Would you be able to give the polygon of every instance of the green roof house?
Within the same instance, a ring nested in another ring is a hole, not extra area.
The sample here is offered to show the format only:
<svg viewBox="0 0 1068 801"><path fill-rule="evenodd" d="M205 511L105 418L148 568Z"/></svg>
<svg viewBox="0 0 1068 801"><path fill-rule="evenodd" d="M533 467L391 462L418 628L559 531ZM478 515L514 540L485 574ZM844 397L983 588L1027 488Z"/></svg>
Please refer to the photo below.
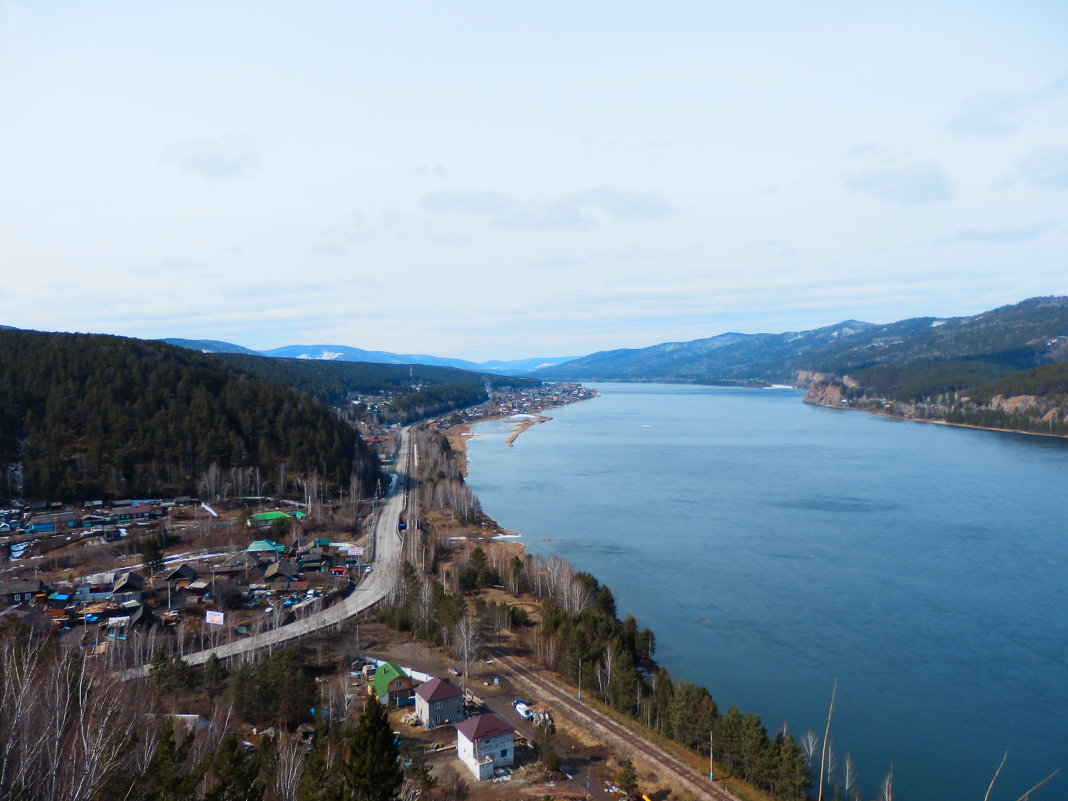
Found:
<svg viewBox="0 0 1068 801"><path fill-rule="evenodd" d="M393 663L388 662L378 666L374 677L370 683L370 689L382 704L389 706L401 706L414 704L414 695L413 688L416 682L406 674L402 668Z"/></svg>
<svg viewBox="0 0 1068 801"><path fill-rule="evenodd" d="M249 516L249 525L268 525L277 520L288 520L292 519L290 515L281 511L272 511L268 512L262 512Z"/></svg>
<svg viewBox="0 0 1068 801"><path fill-rule="evenodd" d="M259 558L267 557L273 560L279 559L286 549L283 545L268 539L253 541L246 549L246 553L251 554Z"/></svg>

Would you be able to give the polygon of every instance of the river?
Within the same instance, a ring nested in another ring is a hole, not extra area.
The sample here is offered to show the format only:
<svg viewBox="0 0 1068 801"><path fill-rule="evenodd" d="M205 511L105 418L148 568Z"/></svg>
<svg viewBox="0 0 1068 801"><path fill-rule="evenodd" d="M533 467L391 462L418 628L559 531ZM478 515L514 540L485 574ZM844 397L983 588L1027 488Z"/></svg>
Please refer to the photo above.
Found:
<svg viewBox="0 0 1068 801"><path fill-rule="evenodd" d="M1014 800L1057 767L1068 768L1068 441L899 421L803 404L797 391L665 385L597 384L602 397L546 412L554 418L523 433L510 449L503 444L515 422L489 421L476 425L468 450L469 483L491 518L521 534L530 552L558 554L611 587L621 614L633 614L657 634L657 659L673 676L706 685L724 713L730 704L759 714L772 734L784 725L797 737L807 728L822 732L833 682L839 684L831 736L840 761L851 752L866 799L873 798L892 763L897 801L980 801L1005 749L1010 755L990 801ZM1032 800L1068 798L1068 776L1058 776Z"/></svg>

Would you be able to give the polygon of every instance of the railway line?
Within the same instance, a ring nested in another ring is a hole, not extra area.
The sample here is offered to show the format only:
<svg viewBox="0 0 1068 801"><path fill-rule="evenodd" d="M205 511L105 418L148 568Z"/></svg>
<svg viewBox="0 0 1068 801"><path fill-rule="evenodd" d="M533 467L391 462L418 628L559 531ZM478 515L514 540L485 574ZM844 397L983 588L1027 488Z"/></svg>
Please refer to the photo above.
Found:
<svg viewBox="0 0 1068 801"><path fill-rule="evenodd" d="M569 718L624 754L629 754L653 768L661 778L674 783L678 788L694 794L698 798L714 801L740 801L737 797L695 772L691 766L672 754L657 747L593 707L583 705L554 682L548 679L543 671L532 670L513 658L501 655L499 650L491 649L500 668L504 669L517 687L527 690L541 700L551 703L560 716Z"/></svg>

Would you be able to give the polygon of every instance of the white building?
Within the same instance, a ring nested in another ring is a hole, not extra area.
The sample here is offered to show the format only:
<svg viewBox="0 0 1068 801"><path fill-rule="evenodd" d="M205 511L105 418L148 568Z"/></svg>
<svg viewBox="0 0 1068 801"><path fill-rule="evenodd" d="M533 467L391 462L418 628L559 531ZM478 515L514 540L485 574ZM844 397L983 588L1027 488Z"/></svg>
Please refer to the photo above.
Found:
<svg viewBox="0 0 1068 801"><path fill-rule="evenodd" d="M478 780L491 778L495 768L512 766L514 756L514 731L511 725L496 714L486 713L466 720L456 725L457 737L457 754L460 759L471 771Z"/></svg>

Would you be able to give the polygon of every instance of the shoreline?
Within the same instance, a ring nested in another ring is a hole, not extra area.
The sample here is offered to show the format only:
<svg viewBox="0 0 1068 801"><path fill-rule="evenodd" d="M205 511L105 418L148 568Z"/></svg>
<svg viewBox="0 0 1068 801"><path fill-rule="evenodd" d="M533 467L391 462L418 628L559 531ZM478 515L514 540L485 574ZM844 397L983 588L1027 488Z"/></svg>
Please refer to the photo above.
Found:
<svg viewBox="0 0 1068 801"><path fill-rule="evenodd" d="M998 432L1064 440L1068 439L1068 434L1049 433L997 427L981 426L973 424L952 422L942 419L920 418L892 414L880 411L849 406L845 407L820 403L811 403L810 405L841 411L854 411L888 419L909 422L924 423L982 431Z"/></svg>

